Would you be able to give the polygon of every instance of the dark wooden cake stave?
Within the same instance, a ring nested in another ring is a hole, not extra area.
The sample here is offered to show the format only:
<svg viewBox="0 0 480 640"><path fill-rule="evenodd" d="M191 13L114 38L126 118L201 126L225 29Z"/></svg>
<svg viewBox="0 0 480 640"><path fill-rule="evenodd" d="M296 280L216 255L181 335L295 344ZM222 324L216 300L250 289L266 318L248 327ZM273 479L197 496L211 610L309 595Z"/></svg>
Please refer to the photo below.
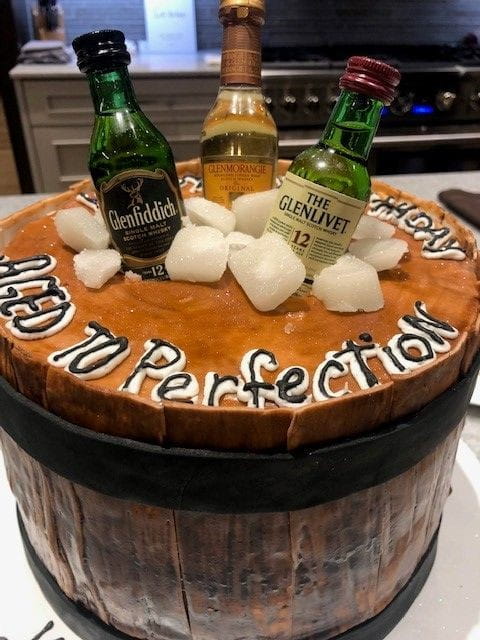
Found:
<svg viewBox="0 0 480 640"><path fill-rule="evenodd" d="M84 605L106 623L131 636L153 640L231 640L240 638L294 640L311 636L328 639L372 617L384 609L408 581L436 533L449 489L455 454L462 426L458 426L433 452L408 471L384 483L319 506L292 512L269 514L217 514L180 511L153 507L109 497L70 482L47 469L21 450L4 431L1 436L9 479L29 538L38 556L69 598Z"/></svg>

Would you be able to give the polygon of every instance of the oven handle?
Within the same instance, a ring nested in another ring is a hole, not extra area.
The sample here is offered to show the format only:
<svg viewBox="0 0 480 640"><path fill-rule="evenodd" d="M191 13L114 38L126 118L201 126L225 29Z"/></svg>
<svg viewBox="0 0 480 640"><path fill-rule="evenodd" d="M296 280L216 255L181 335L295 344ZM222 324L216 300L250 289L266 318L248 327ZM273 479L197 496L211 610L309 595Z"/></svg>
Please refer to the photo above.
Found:
<svg viewBox="0 0 480 640"><path fill-rule="evenodd" d="M398 148L411 146L454 145L460 143L475 145L475 143L480 143L480 132L471 133L447 133L400 135L392 135L376 136L374 139L374 146L378 148ZM283 139L281 138L279 142L281 148L287 149L294 147L302 149L315 145L318 141L318 138L312 139Z"/></svg>

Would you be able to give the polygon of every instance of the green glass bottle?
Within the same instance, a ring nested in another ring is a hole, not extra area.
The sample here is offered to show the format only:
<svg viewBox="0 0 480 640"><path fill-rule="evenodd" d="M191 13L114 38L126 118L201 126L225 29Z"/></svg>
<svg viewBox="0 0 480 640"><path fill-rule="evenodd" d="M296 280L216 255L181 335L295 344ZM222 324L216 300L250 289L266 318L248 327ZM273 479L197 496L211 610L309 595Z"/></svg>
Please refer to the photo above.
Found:
<svg viewBox="0 0 480 640"><path fill-rule="evenodd" d="M380 119L382 107L393 100L400 77L398 70L382 62L368 58L355 56L349 59L345 73L340 80L341 94L327 124L322 137L318 143L300 153L293 161L280 188L276 203L264 231L275 232L284 237L306 266L307 274L299 293L307 295L313 282L313 276L326 266L334 263L346 250L370 194L370 179L366 164L368 156Z"/></svg>
<svg viewBox="0 0 480 640"><path fill-rule="evenodd" d="M141 275L143 279L155 278L168 279L164 263L166 254L176 234L180 229L184 209L172 152L168 142L141 110L137 102L127 69L130 59L122 31L104 30L81 35L71 43L77 55L79 69L87 75L95 110L95 119L90 148L89 167L101 210L115 246L122 255L123 267Z"/></svg>

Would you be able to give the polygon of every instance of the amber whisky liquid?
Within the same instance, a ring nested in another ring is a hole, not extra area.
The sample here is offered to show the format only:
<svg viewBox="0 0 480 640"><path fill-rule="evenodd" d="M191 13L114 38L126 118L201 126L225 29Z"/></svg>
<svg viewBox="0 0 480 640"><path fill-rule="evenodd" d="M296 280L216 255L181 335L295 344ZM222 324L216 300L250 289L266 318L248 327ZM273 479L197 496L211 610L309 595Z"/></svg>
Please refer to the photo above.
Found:
<svg viewBox="0 0 480 640"><path fill-rule="evenodd" d="M265 105L261 91L251 87L243 88L224 88L220 93L215 106L205 121L201 139L201 148L205 197L229 207L235 198L243 194L267 190L274 187L277 155L277 134L275 125ZM236 105L235 110L241 113L234 113L231 105Z"/></svg>
<svg viewBox="0 0 480 640"><path fill-rule="evenodd" d="M216 100L205 120L201 137L201 155L205 197L229 208L238 196L270 189L275 185L277 154L277 132L275 123L267 107L261 88L261 27L264 23L265 9L264 0L220 0L219 18L224 27L220 86Z"/></svg>

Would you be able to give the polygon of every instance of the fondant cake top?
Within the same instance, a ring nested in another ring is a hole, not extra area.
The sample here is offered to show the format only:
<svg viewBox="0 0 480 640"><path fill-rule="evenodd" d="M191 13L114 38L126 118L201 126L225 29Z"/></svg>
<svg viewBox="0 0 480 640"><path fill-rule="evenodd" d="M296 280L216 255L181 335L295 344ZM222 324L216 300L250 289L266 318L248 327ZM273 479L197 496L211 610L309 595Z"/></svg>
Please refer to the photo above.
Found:
<svg viewBox="0 0 480 640"><path fill-rule="evenodd" d="M408 241L409 252L396 268L379 274L386 306L377 312L348 314L329 311L314 297L292 297L272 312L256 311L228 270L218 284L129 280L119 273L99 290L89 290L75 278L72 262L73 252L57 237L52 216L38 217L41 205L35 205L16 217L18 232L4 248L0 266L0 367L3 375L20 391L53 412L85 427L118 435L181 446L247 450L290 449L367 431L417 409L434 399L468 369L478 345L477 254L471 234L439 207L376 181L368 214L396 225L395 236ZM179 165L185 198L199 193L198 167L193 163ZM72 193L63 206L79 206Z"/></svg>

